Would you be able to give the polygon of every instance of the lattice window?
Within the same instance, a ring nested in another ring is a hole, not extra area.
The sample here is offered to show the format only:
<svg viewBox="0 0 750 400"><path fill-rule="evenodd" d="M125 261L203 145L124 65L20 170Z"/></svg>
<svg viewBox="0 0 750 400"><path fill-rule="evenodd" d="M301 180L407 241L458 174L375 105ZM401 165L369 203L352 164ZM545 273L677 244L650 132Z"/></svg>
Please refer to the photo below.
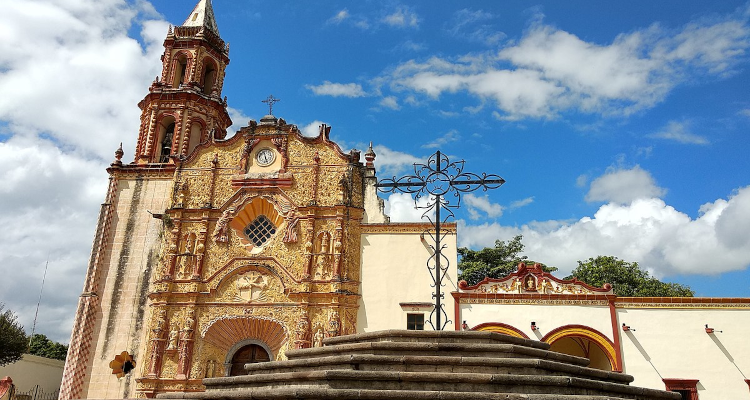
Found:
<svg viewBox="0 0 750 400"><path fill-rule="evenodd" d="M424 330L424 314L413 314L409 313L411 314L407 314L407 330Z"/></svg>
<svg viewBox="0 0 750 400"><path fill-rule="evenodd" d="M252 244L258 247L262 246L265 243L276 233L276 227L266 216L261 214L244 229L244 234Z"/></svg>

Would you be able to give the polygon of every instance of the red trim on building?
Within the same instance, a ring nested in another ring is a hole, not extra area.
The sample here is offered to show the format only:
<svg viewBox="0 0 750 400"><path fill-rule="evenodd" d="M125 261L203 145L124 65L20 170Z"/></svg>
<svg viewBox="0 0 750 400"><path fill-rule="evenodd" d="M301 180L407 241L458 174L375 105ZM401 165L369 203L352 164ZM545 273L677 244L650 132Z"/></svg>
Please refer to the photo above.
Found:
<svg viewBox="0 0 750 400"><path fill-rule="evenodd" d="M619 324L617 318L616 308L614 303L617 296L613 296L608 299L609 301L609 306L614 344L616 359L617 364L614 369L617 372L623 372L623 361L621 345L621 337L619 328Z"/></svg>
<svg viewBox="0 0 750 400"><path fill-rule="evenodd" d="M700 381L696 379L674 379L664 378L663 381L665 384L667 391L689 391L690 395L689 400L698 400L697 383Z"/></svg>
<svg viewBox="0 0 750 400"><path fill-rule="evenodd" d="M622 368L621 359L618 359L617 354L617 348L613 342L606 335L595 329L585 325L573 324L569 324L554 329L546 334L540 341L551 344L549 341L551 337L555 336L558 332L568 330L574 330L576 329L590 332L600 337L607 342L607 344L615 350L615 354L611 354L606 348L602 348L600 344L597 343L609 360L613 371L621 372ZM581 337L592 341L592 338L582 335L574 334L570 334L563 337Z"/></svg>
<svg viewBox="0 0 750 400"><path fill-rule="evenodd" d="M494 283L510 281L523 278L530 274L535 276L538 279L544 278L559 283L557 284L568 284L578 285L587 289L593 292L604 293L611 293L612 287L609 283L605 283L602 288L596 288L574 278L570 280L566 280L560 279L547 272L542 271L540 264L535 264L528 268L525 263L519 263L517 271L510 274L502 278L493 278L485 277L485 279L474 285L470 286L464 281L459 281L459 288L462 290L476 290L482 285L489 283Z"/></svg>

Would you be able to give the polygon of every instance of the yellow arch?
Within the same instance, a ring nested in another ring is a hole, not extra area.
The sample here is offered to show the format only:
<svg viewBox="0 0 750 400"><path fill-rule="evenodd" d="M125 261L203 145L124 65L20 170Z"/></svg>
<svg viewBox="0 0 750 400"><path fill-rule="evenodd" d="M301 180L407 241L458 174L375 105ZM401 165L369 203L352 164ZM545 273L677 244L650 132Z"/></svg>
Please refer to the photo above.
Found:
<svg viewBox="0 0 750 400"><path fill-rule="evenodd" d="M510 336L519 338L528 339L526 335L515 327L502 323L492 322L485 323L475 326L470 330L479 331L488 331L503 334Z"/></svg>
<svg viewBox="0 0 750 400"><path fill-rule="evenodd" d="M567 325L555 329L543 337L541 341L551 344L561 339L568 337L576 337L588 339L598 345L607 357L613 370L621 370L621 366L617 363L617 353L612 341L600 332L592 328L581 325Z"/></svg>

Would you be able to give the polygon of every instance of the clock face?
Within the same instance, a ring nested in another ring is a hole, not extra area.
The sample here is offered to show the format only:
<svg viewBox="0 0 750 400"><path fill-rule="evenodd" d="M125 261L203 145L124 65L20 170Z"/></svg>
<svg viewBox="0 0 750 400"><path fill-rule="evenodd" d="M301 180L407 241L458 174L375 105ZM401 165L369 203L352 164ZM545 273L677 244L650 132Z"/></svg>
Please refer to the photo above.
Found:
<svg viewBox="0 0 750 400"><path fill-rule="evenodd" d="M258 151L256 155L256 160L260 166L267 166L273 163L275 159L275 154L270 148L265 148Z"/></svg>

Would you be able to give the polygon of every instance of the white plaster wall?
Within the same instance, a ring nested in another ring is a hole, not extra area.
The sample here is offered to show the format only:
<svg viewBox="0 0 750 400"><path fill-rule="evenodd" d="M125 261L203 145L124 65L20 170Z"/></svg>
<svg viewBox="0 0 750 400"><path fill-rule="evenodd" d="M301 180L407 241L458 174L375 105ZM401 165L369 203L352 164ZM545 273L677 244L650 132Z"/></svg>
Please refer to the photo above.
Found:
<svg viewBox="0 0 750 400"><path fill-rule="evenodd" d="M625 323L636 331L622 333L622 347L625 372L635 377L634 385L659 389L665 388L662 378L685 379L699 379L698 392L700 400L750 399L750 390L744 380L750 378L750 309L651 309L617 308L618 324ZM705 324L724 332L711 334L705 332Z"/></svg>
<svg viewBox="0 0 750 400"><path fill-rule="evenodd" d="M362 296L359 307L357 328L359 332L368 332L387 329L406 329L406 319L407 311L398 304L405 302L418 302L433 303L432 295L435 289L431 287L432 279L426 265L430 252L427 246L416 233L396 234L371 233L362 235L362 257L361 286ZM449 320L453 320L453 300L449 292L457 290L456 278L457 268L456 235L446 235L444 254L450 261L450 267L444 280L445 308ZM425 329L431 329L427 323L430 309L425 313ZM455 327L451 321L444 329L451 330Z"/></svg>
<svg viewBox="0 0 750 400"><path fill-rule="evenodd" d="M493 322L503 323L514 327L522 331L531 339L539 340L551 331L561 326L573 324L584 325L597 330L614 342L612 331L609 307L605 306L538 305L522 304L517 305L497 304L461 304L461 310L462 320L466 320L467 324L470 328L482 323ZM532 331L530 327L532 321L537 323L538 331Z"/></svg>
<svg viewBox="0 0 750 400"><path fill-rule="evenodd" d="M8 376L12 378L13 382L16 387L16 394L23 392L27 392L32 389L37 385L47 394L57 391L60 387L64 365L64 361L46 358L29 354L24 354L20 360L12 364L0 367L0 377Z"/></svg>
<svg viewBox="0 0 750 400"><path fill-rule="evenodd" d="M159 234L162 228L162 221L154 218L146 210L161 214L168 206L172 184L170 179L144 179L142 185L138 204L134 204L135 179L122 179L118 181L115 211L111 221L111 226L102 268L107 271L100 282L101 313L97 314L97 327L94 333L93 346L94 350L90 359L91 369L86 371L88 383L82 397L103 399L112 398L135 397L136 382L135 378L139 376L145 361L142 356L146 344L140 339L145 336L147 323L150 317L147 307L142 317L143 326L139 327L137 318L140 298L140 288L148 262L149 250L155 248L158 254L161 238ZM126 377L119 379L111 373L108 363L124 350L132 354L136 362L136 369ZM127 241L131 250L124 255L127 259L124 266L119 287L116 283L118 263L122 254L122 249ZM131 214L134 218L133 231L126 233L126 227ZM111 322L110 337L106 338L107 327ZM110 313L111 307L116 303L117 313ZM119 301L113 301L113 296L119 291ZM159 269L155 263L152 267L153 274ZM110 322L110 315L114 316Z"/></svg>

